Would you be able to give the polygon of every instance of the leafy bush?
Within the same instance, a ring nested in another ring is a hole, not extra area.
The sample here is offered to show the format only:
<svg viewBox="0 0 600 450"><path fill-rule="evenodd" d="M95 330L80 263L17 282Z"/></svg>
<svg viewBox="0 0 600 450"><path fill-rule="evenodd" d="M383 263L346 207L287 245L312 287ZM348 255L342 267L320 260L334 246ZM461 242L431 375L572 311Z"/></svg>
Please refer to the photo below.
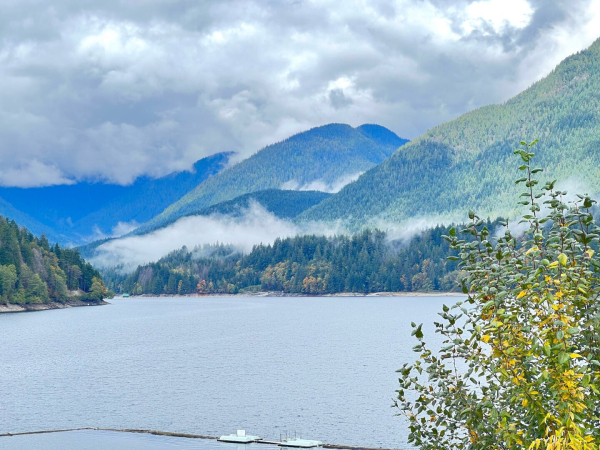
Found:
<svg viewBox="0 0 600 450"><path fill-rule="evenodd" d="M521 172L525 175L516 182L525 186L520 203L529 207L520 224L527 226L524 234L520 237L505 224L504 234L496 239L489 228L473 213L468 214L472 223L461 232L476 239L460 239L453 228L446 238L458 253L459 266L468 273L462 284L468 299L451 307L444 306L440 322L435 322L435 330L444 337L444 346L436 353L425 342L421 325L414 325L413 335L420 341L414 349L420 356L416 363L403 365L396 405L409 420L410 428L409 441L422 449L597 449L600 441L599 413L600 397L598 382L600 362L600 345L599 262L594 251L599 239L598 229L589 210L595 202L588 196L578 196L574 201L566 201L566 192L555 189L555 182L546 183L539 191L535 177L543 169L531 169L533 142L516 152L522 160Z"/></svg>

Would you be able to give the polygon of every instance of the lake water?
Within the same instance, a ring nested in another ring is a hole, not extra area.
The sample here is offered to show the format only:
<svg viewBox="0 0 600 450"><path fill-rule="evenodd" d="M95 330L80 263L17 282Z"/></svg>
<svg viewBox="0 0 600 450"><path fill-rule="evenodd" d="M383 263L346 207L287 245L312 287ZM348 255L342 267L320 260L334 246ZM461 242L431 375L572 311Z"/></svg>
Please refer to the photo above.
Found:
<svg viewBox="0 0 600 450"><path fill-rule="evenodd" d="M137 450L266 450L281 450L277 445L257 444L256 443L244 445L219 442L215 440L198 439L158 436L146 434L83 430L75 431L44 434L12 436L0 438L0 450L64 450L68 449L85 450L112 450L116 449Z"/></svg>
<svg viewBox="0 0 600 450"><path fill-rule="evenodd" d="M76 308L29 313L0 314L2 348L0 379L0 433L85 427L153 429L216 436L246 429L248 433L275 440L285 431L330 443L389 448L406 448L406 424L391 407L398 378L395 370L414 358L410 321L432 323L443 303L454 304L458 298L431 297L255 298L228 297L224 298L166 298L114 299L109 306ZM126 438L105 433L103 439L115 439L107 448L136 448L134 441L148 448L161 437L133 436ZM0 438L0 448L13 448L18 438ZM60 440L68 437L45 435L34 439ZM62 442L61 448L82 448Z"/></svg>

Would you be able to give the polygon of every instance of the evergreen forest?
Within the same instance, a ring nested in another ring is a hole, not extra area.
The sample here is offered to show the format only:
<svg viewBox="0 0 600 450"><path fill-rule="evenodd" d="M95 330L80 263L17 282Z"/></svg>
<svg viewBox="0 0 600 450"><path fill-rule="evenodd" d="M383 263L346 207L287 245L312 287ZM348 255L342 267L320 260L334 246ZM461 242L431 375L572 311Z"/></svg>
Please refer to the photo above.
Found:
<svg viewBox="0 0 600 450"><path fill-rule="evenodd" d="M333 187L342 179L351 175L356 175L372 168L386 159L402 145L408 142L386 128L378 125L366 124L355 128L345 124L330 124L302 132L280 142L267 146L250 157L207 179L151 220L139 227L134 233L142 234L152 229L158 228L183 216L200 213L203 208L233 199L243 194L270 189L319 189L311 186L311 182Z"/></svg>
<svg viewBox="0 0 600 450"><path fill-rule="evenodd" d="M536 165L544 169L547 179L556 179L570 190L596 195L600 190L600 38L590 47L567 58L546 77L503 104L486 106L468 113L454 120L435 127L400 148L389 158L331 197L302 214L300 218L304 220L330 221L341 220L349 227L357 231L363 227L385 223L399 223L417 217L426 217L436 222L460 221L464 211L476 210L484 217L515 217L517 213L513 200L518 194L518 187L514 184L515 168L512 162L513 152L523 140L539 139L536 149Z"/></svg>
<svg viewBox="0 0 600 450"><path fill-rule="evenodd" d="M330 237L308 235L276 240L272 245L256 245L249 254L243 255L228 246L207 246L190 250L184 247L153 263L138 267L132 274L124 275L116 269L104 272L104 279L108 287L116 292L133 294L170 295L255 292L260 291L274 291L290 294L321 295L345 292L360 293L410 291L453 291L459 289L460 274L455 261L447 259L452 254L449 245L441 236L448 234L450 226L438 226L421 233L408 242L392 239L387 233L377 230L367 230L351 236L346 235ZM488 226L494 228L498 222L488 222Z"/></svg>
<svg viewBox="0 0 600 450"><path fill-rule="evenodd" d="M13 221L0 216L0 304L46 304L51 302L66 303L71 300L99 302L110 295L104 285L99 272L81 258L77 249L61 248L58 244L51 246L46 236L36 237L25 228L21 228Z"/></svg>

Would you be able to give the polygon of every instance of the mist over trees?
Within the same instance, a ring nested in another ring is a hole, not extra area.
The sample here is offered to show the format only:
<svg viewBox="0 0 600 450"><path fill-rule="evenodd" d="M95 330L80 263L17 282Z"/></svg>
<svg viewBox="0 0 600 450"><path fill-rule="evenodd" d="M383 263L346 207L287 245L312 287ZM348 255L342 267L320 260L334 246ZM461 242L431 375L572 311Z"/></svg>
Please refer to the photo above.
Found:
<svg viewBox="0 0 600 450"><path fill-rule="evenodd" d="M459 272L455 262L447 259L451 254L449 245L442 237L451 227L439 226L425 231L406 242L391 240L387 233L377 230L366 230L356 235L331 237L308 235L276 240L272 245L256 245L249 254L243 255L224 245L199 247L190 251L184 247L153 263L140 266L131 274L125 276L114 269L103 273L108 287L117 292L135 294L172 295L276 291L292 294L320 295L345 292L360 293L410 291L450 291L458 289ZM490 227L496 226L496 222L489 222Z"/></svg>

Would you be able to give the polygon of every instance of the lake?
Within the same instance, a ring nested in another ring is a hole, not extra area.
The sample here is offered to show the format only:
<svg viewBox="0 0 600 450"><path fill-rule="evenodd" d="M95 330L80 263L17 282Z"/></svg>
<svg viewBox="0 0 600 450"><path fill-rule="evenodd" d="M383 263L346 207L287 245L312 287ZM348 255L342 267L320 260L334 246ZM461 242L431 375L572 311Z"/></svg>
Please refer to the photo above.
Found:
<svg viewBox="0 0 600 450"><path fill-rule="evenodd" d="M385 297L279 298L275 297L151 298L113 299L110 305L28 313L0 314L0 327L3 345L0 379L0 433L85 427L153 429L216 436L246 429L248 433L275 440L285 431L329 443L388 448L406 448L406 424L391 407L397 385L396 369L414 358L410 321L432 324L443 303L454 304L459 297ZM136 448L130 439L129 444L112 443L111 448ZM130 437L148 442L159 437ZM10 438L0 438L0 448L8 444ZM47 440L65 439L54 435Z"/></svg>

